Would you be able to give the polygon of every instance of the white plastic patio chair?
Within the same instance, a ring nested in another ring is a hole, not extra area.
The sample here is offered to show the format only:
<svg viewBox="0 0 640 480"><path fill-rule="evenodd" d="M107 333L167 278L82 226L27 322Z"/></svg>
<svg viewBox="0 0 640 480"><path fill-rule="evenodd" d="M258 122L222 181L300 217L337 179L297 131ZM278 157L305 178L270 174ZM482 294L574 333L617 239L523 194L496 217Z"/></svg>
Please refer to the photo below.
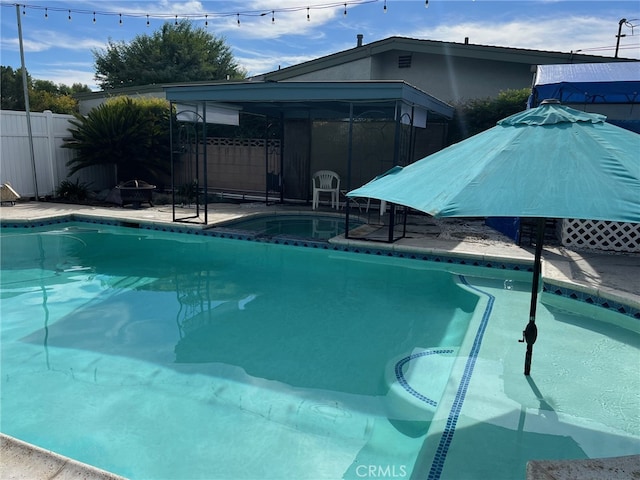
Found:
<svg viewBox="0 0 640 480"><path fill-rule="evenodd" d="M322 170L314 173L312 177L312 187L313 191L312 206L313 210L317 209L319 204L319 197L321 193L326 192L331 193L331 204L332 208L338 209L339 203L340 181L339 175L335 172L327 170Z"/></svg>

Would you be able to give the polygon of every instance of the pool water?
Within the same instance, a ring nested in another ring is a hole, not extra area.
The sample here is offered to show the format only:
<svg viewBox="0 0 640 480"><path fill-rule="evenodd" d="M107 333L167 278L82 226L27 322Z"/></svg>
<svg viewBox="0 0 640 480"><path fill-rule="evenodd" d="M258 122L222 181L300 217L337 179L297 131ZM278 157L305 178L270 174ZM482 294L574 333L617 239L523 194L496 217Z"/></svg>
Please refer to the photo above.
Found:
<svg viewBox="0 0 640 480"><path fill-rule="evenodd" d="M492 272L477 268L334 251L70 222L49 228L3 230L0 288L2 328L1 432L132 479L291 479L384 478L522 478L528 458L580 458L632 453L639 439L637 359L638 329L592 317L593 311L574 313L558 305L539 306L540 336L553 339L535 345L533 368L537 384L526 383L520 369L523 350L514 337L524 324L514 311L528 311L528 273ZM518 363L517 376L507 365Z"/></svg>
<svg viewBox="0 0 640 480"><path fill-rule="evenodd" d="M92 228L77 224L51 231L20 232L2 237L2 432L131 478L338 478L348 473L358 455L365 451L388 464L411 465L421 445L421 436L407 436L387 421L385 372L392 361L418 349L459 346L477 298L456 286L449 274L424 268L410 268L383 261L364 261L345 253L109 227ZM415 428L425 430L423 417ZM400 420L411 425L410 414Z"/></svg>
<svg viewBox="0 0 640 480"><path fill-rule="evenodd" d="M230 228L255 232L259 235L272 237L277 236L290 236L295 237L326 240L344 233L345 227L345 220L343 216L320 215L260 215L255 217L233 222L225 225L225 228ZM354 228L362 224L355 218L350 219L350 228Z"/></svg>

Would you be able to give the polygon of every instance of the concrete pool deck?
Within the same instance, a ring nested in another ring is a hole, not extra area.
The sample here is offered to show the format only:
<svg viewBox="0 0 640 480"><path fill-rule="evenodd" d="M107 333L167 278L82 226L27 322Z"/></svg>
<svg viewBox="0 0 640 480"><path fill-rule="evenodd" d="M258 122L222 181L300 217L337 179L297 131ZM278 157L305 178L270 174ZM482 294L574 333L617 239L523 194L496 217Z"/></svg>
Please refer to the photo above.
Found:
<svg viewBox="0 0 640 480"><path fill-rule="evenodd" d="M545 246L543 254L543 277L545 281L555 285L568 287L621 302L636 309L640 308L640 254L611 254L593 251L576 251L555 245ZM505 259L520 263L533 262L533 248L515 246L512 241L478 222L459 220L433 222L422 216L410 219L406 237L391 244L375 242L375 248L414 251L425 251L472 258ZM37 449L31 450L23 444L2 437L1 478L23 479L40 478L119 478L108 473ZM164 224L172 224L171 205L137 209L97 207L38 202L26 202L0 208L0 219L4 222L33 221L78 214L125 221ZM603 478L587 476L588 470L600 468L604 462L599 459L574 461L531 461L526 478L534 479ZM215 204L209 207L207 228L258 213L310 213L309 207L254 204ZM607 467L615 470L618 476L607 478L637 478L632 475L640 475L640 456L606 460ZM335 239L337 243L372 246L372 241ZM181 216L192 214L194 210L184 209L177 212ZM321 209L323 213L335 213L335 210ZM196 228L204 228L204 225L192 225ZM34 476L36 471L43 473Z"/></svg>

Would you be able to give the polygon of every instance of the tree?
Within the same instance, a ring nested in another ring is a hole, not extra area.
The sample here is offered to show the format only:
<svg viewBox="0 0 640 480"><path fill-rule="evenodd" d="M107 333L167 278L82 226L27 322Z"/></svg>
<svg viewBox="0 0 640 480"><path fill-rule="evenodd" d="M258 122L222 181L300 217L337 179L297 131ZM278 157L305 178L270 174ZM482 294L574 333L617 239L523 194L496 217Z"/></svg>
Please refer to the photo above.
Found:
<svg viewBox="0 0 640 480"><path fill-rule="evenodd" d="M9 66L0 66L0 87L1 109L8 110L15 110L20 111L25 110L25 106L23 88L22 69L13 70L13 68ZM27 81L29 87L31 79L27 72Z"/></svg>
<svg viewBox="0 0 640 480"><path fill-rule="evenodd" d="M454 117L449 130L448 139L448 143L452 144L481 132L496 125L497 121L511 115L519 112L525 109L530 91L529 87L524 89L512 89L501 91L496 98L476 99L457 105L455 110Z"/></svg>
<svg viewBox="0 0 640 480"><path fill-rule="evenodd" d="M66 164L70 167L69 176L81 169L101 165L110 165L115 167L116 182L135 179L154 180L157 175L170 172L170 148L169 121L170 109L168 101L156 98L133 99L126 97L116 97L92 109L86 117L76 114L76 119L69 122L75 127L69 130L72 137L62 145L76 151L76 156Z"/></svg>
<svg viewBox="0 0 640 480"><path fill-rule="evenodd" d="M183 20L175 24L167 22L151 35L137 35L130 43L109 41L106 50L93 50L96 73L95 79L103 90L129 86L181 82L245 78L246 74L236 63L230 50L223 39L217 38L202 28L194 28L189 20Z"/></svg>
<svg viewBox="0 0 640 480"><path fill-rule="evenodd" d="M30 110L35 112L50 110L55 113L72 114L78 111L78 102L73 97L73 93L90 92L90 88L86 85L75 83L70 87L63 84L56 84L52 81L34 79L27 73L27 84L29 95ZM10 67L1 66L1 78L0 82L1 94L1 109L24 111L25 107L23 87L22 69L14 70Z"/></svg>

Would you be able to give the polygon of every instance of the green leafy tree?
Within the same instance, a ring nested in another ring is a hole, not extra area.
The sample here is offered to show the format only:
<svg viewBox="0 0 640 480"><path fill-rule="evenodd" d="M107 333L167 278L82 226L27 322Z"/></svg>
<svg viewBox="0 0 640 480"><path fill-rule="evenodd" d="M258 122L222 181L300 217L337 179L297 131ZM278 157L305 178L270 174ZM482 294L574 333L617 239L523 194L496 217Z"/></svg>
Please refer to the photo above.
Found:
<svg viewBox="0 0 640 480"><path fill-rule="evenodd" d="M55 113L73 114L78 111L78 101L72 97L74 93L87 92L91 91L87 85L76 83L70 87L63 84L56 84L52 81L34 79L27 73L27 84L29 95L30 110L36 112L50 110ZM25 107L23 87L22 70L9 67L1 66L1 109L24 111Z"/></svg>
<svg viewBox="0 0 640 480"><path fill-rule="evenodd" d="M181 82L232 79L244 78L247 74L236 63L230 49L221 38L216 37L203 28L194 28L189 20L183 20L175 24L167 22L151 35L138 35L130 43L109 41L105 50L93 50L96 73L96 80L103 90L129 86Z"/></svg>
<svg viewBox="0 0 640 480"><path fill-rule="evenodd" d="M456 106L453 121L449 129L448 143L452 144L474 135L495 126L498 121L506 117L519 112L526 108L527 100L531 89L525 88L523 89L512 89L501 91L496 98L475 99Z"/></svg>
<svg viewBox="0 0 640 480"><path fill-rule="evenodd" d="M64 143L64 147L75 150L76 156L66 164L70 167L69 176L81 169L101 165L114 166L116 182L138 179L154 182L158 175L170 172L169 102L155 98L135 99L124 97L116 97L91 110L87 116L76 115L76 119L71 121L73 128L69 129L72 138Z"/></svg>
<svg viewBox="0 0 640 480"><path fill-rule="evenodd" d="M22 70L20 69L15 70L9 66L0 66L0 85L1 109L8 110L14 110L21 111L25 110L25 106L23 88ZM27 81L29 86L31 82L31 78L27 72Z"/></svg>

